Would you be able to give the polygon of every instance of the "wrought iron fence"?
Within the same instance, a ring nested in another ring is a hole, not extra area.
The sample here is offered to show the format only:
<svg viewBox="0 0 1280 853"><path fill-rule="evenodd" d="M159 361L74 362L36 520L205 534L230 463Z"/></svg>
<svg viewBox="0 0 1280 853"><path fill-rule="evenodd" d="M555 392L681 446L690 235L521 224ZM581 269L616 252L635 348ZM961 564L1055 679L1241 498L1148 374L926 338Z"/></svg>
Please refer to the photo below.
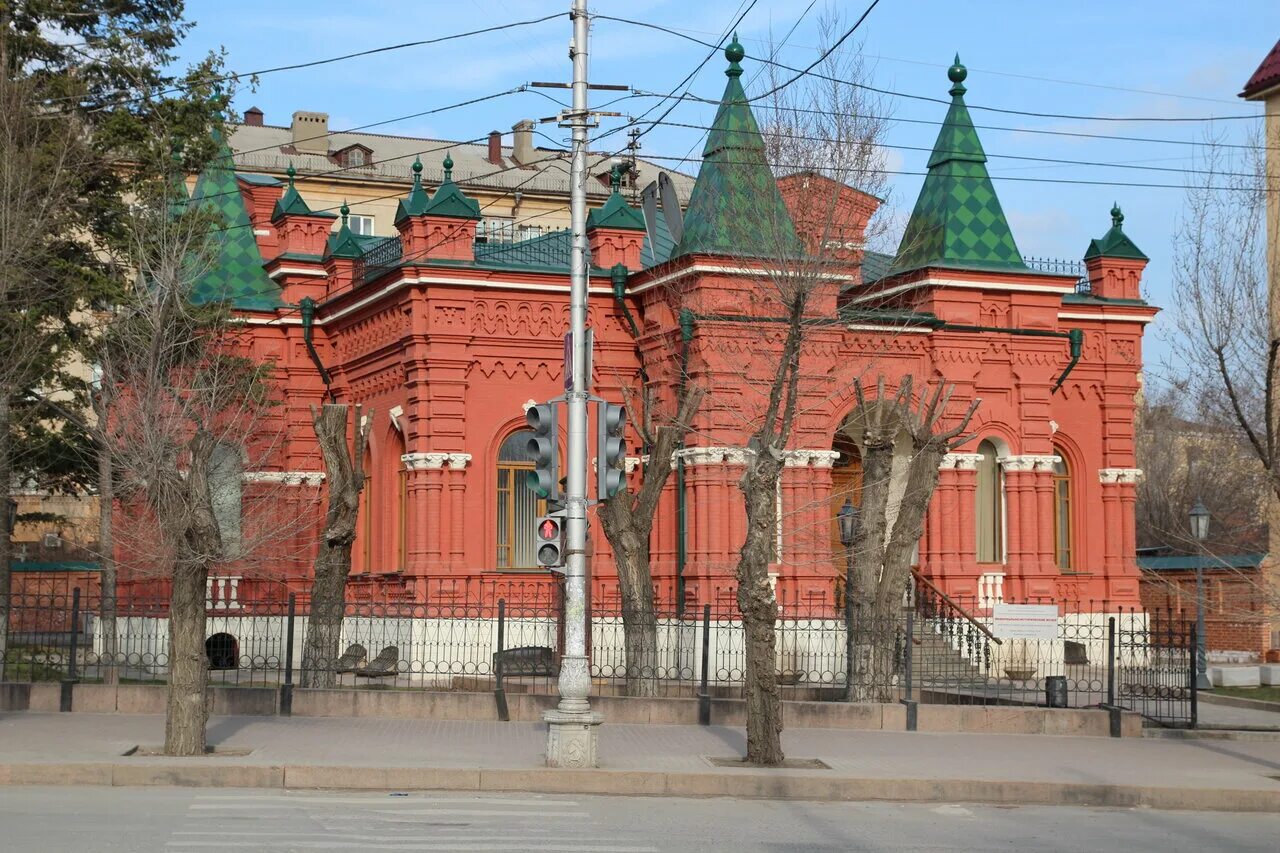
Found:
<svg viewBox="0 0 1280 853"><path fill-rule="evenodd" d="M353 277L362 284L367 284L399 266L403 255L403 246L399 235L386 238L372 247L356 260Z"/></svg>
<svg viewBox="0 0 1280 853"><path fill-rule="evenodd" d="M1060 275L1070 275L1076 278L1075 291L1080 294L1087 294L1091 293L1091 287L1085 266L1082 261L1050 258L1023 257L1024 263L1032 270Z"/></svg>
<svg viewBox="0 0 1280 853"><path fill-rule="evenodd" d="M1169 616L1085 601L1061 609L1053 639L1009 639L994 634L991 602L953 599L923 580L907 589L900 607L876 619L853 619L829 603L787 603L775 622L775 669L782 697L791 699L1083 707L1123 706L1170 725L1194 724L1194 627ZM204 643L212 684L555 693L563 645L562 594L558 584L541 581L441 582L417 591L414 601L347 601L326 649L308 644L319 623L305 600L294 598L209 600ZM746 674L746 639L741 618L731 599L682 610L661 606L630 619L616 601L593 601L588 641L594 694L740 698ZM108 613L100 599L67 591L9 596L9 629L3 662L5 681L118 680L123 683L164 683L168 676L169 625L167 600L127 595Z"/></svg>

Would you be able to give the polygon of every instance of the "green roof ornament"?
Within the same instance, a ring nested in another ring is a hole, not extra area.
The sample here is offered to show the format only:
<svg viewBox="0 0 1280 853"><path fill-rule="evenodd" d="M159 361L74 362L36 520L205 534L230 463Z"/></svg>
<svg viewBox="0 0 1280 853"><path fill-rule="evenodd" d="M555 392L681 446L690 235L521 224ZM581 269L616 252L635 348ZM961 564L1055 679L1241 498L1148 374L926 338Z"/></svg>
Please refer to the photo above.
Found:
<svg viewBox="0 0 1280 853"><path fill-rule="evenodd" d="M289 187L293 187L296 174L296 170L292 161L290 161L286 171Z"/></svg>
<svg viewBox="0 0 1280 853"><path fill-rule="evenodd" d="M1113 202L1113 206L1110 212L1112 226L1102 238L1092 240L1084 256L1085 260L1104 257L1147 261L1149 259L1123 231L1122 227L1124 216L1117 203Z"/></svg>
<svg viewBox="0 0 1280 853"><path fill-rule="evenodd" d="M684 218L684 233L669 257L673 258L694 253L746 257L765 255L802 256L803 249L769 163L764 142L740 79L745 52L735 36L725 50L728 80L703 151L703 158Z"/></svg>
<svg viewBox="0 0 1280 853"><path fill-rule="evenodd" d="M425 212L430 200L421 183L421 175L423 168L420 156L416 156L411 168L413 173L413 183L409 195L398 203L397 212L394 221L397 225L407 217L419 215Z"/></svg>
<svg viewBox="0 0 1280 853"><path fill-rule="evenodd" d="M345 198L340 208L341 222L342 227L347 227L350 209Z"/></svg>
<svg viewBox="0 0 1280 853"><path fill-rule="evenodd" d="M967 90L963 83L967 76L967 69L961 62L957 51L955 56L954 63L948 70L948 79L954 84L948 93L954 97L963 95Z"/></svg>
<svg viewBox="0 0 1280 853"><path fill-rule="evenodd" d="M1027 271L986 167L987 158L964 100L967 70L956 53L954 64L947 69L952 101L927 163L928 172L890 270L889 274L928 267L1001 271Z"/></svg>
<svg viewBox="0 0 1280 853"><path fill-rule="evenodd" d="M452 171L454 164L450 154L446 152L446 156L443 162L444 174L444 180L447 182L452 180ZM421 168L419 164L419 169Z"/></svg>
<svg viewBox="0 0 1280 853"><path fill-rule="evenodd" d="M621 176L622 172L620 164L614 163L610 171L610 181L611 191L615 193L619 192L621 184Z"/></svg>
<svg viewBox="0 0 1280 853"><path fill-rule="evenodd" d="M727 77L735 78L742 76L743 70L739 63L745 56L745 52L743 46L739 43L737 34L735 31L732 41L725 48L724 54L729 63L725 73Z"/></svg>

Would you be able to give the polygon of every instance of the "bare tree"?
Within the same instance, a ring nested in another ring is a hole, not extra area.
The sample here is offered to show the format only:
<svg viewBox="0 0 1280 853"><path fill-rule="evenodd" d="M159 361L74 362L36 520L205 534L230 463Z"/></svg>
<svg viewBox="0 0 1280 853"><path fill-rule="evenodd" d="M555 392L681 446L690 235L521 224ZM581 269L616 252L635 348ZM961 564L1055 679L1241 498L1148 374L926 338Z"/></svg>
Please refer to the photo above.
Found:
<svg viewBox="0 0 1280 853"><path fill-rule="evenodd" d="M633 493L629 483L602 505L599 514L603 529L612 547L619 580L625 650L627 692L633 696L652 696L657 694L658 636L649 546L654 520L662 492L672 472L674 455L691 426L703 396L702 389L689 383L685 376L677 376L674 407L665 407L653 383L644 382L631 410L641 415L635 419L645 448L640 485Z"/></svg>
<svg viewBox="0 0 1280 853"><path fill-rule="evenodd" d="M338 657L345 602L346 581L351 569L351 548L356 536L359 499L365 483L365 473L362 467L372 414L366 420L359 405L354 408L355 432L353 450L348 440L349 407L345 405L327 404L320 410L311 406L313 424L325 463L328 498L328 510L313 577L307 637L304 648L301 687L332 688L335 679L334 662Z"/></svg>
<svg viewBox="0 0 1280 853"><path fill-rule="evenodd" d="M242 542L226 541L215 510L210 476L216 452L257 461L263 450L261 431L272 403L267 382L270 369L250 359L227 305L193 305L193 286L216 264L219 230L227 227L206 212L175 201L173 174L168 181L142 185L127 226L132 243L124 263L137 272L133 286L104 329L99 349L103 390L114 400L102 429L110 450L121 504L142 512L158 534L157 548L148 556L170 581L169 626L169 677L165 745L166 754L195 755L206 751L207 665L205 649L206 585L211 567L237 557Z"/></svg>
<svg viewBox="0 0 1280 853"><path fill-rule="evenodd" d="M859 413L862 417L864 482L860 521L855 537L852 575L846 583L853 609L853 624L848 627L848 688L851 701L889 701L894 645L902 602L910 574L913 549L923 534L924 518L937 483L943 457L971 437L964 434L981 401L974 398L960 418L946 415L954 387L939 384L917 404L913 401L914 383L910 374L901 379L895 396L887 396L883 378L878 381L875 398L868 400L860 380L854 381ZM904 492L890 521L890 487L896 444L904 431L910 440Z"/></svg>

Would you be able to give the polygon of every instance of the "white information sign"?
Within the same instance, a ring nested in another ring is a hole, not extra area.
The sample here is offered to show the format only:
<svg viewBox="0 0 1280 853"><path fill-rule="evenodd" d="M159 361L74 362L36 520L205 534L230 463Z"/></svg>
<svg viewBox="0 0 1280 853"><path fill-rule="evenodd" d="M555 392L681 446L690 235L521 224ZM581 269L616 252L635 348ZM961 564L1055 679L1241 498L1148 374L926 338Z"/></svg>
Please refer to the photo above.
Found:
<svg viewBox="0 0 1280 853"><path fill-rule="evenodd" d="M1041 639L1054 640L1058 639L1058 605L1031 605L997 604L993 608L993 634L1003 639Z"/></svg>

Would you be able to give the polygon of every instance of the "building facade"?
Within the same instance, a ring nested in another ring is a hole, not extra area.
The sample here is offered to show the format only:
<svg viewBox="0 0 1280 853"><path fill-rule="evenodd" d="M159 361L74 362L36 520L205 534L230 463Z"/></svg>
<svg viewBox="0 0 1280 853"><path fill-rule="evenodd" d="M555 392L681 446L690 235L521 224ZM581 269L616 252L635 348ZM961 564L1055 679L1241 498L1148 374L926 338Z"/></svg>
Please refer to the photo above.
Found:
<svg viewBox="0 0 1280 853"><path fill-rule="evenodd" d="M746 518L738 484L777 356L777 287L822 254L822 283L807 302L798 412L780 486L775 584L781 608L835 604L845 559L834 520L843 503L860 503L862 419L853 383L893 393L907 374L919 389L950 386L949 422L980 398L970 441L945 458L918 548L918 570L949 594L985 607L1003 600L1052 600L1071 610L1101 612L1140 605L1134 539L1134 421L1144 326L1156 313L1139 295L1145 257L1125 233L1119 209L1079 263L1034 270L1022 259L986 169L982 146L965 106L965 67L950 68L951 102L902 244L894 257L866 251L861 234L879 201L820 174L775 177L763 160L764 144L740 82L742 50L731 44L726 86L677 240L660 221L651 235L616 173L590 217L589 325L594 331L593 393L612 401L635 401L646 384L660 407L681 380L700 384L706 395L662 498L650 548L656 592L663 602L730 602ZM244 168L212 170L195 182L193 202L222 206L234 257L196 291L202 299L231 300L252 332L252 353L277 365L283 443L268 463L251 470L231 459L224 473L241 485L220 506L220 522L246 531L263 521L243 508L257 489L284 490L295 513L313 512L317 521L251 564L227 564L217 595L306 592L322 514L323 469L308 410L328 399L361 405L370 421L366 487L349 589L354 600L411 601L505 577L548 578L533 566L533 524L540 502L525 486L524 406L561 394L569 293L567 233L559 230L512 242L483 240L484 194L453 179L456 162L444 149L437 183L428 191L429 165L416 159L387 236L355 233L352 209L325 210L331 200L288 171L285 182ZM597 522L593 527L593 595L606 602L618 594L611 554ZM645 462L642 447L627 462L629 477L638 478Z"/></svg>

